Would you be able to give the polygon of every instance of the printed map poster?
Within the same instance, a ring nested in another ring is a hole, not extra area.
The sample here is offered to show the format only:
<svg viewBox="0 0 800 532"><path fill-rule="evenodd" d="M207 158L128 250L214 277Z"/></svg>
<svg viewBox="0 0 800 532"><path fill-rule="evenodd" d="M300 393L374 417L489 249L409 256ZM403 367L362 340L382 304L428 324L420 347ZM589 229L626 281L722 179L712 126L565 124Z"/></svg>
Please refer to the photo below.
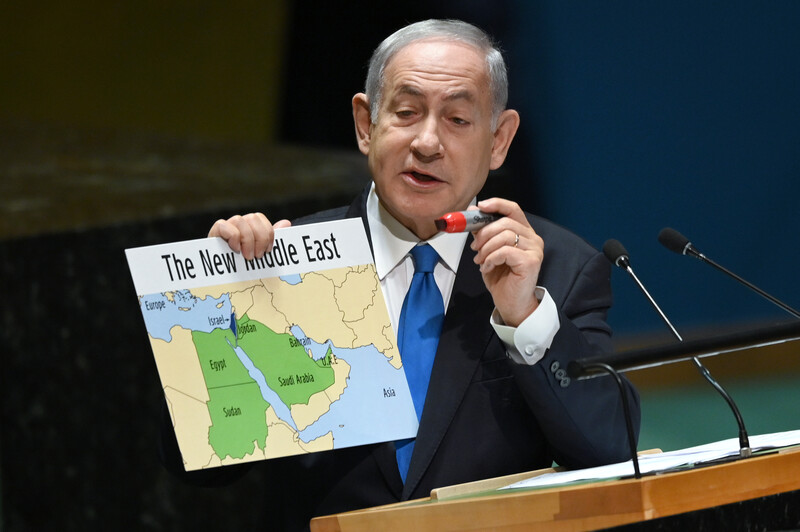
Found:
<svg viewBox="0 0 800 532"><path fill-rule="evenodd" d="M247 262L218 237L125 250L186 471L414 437L418 423L363 225L359 218L276 230L273 250L262 258Z"/></svg>

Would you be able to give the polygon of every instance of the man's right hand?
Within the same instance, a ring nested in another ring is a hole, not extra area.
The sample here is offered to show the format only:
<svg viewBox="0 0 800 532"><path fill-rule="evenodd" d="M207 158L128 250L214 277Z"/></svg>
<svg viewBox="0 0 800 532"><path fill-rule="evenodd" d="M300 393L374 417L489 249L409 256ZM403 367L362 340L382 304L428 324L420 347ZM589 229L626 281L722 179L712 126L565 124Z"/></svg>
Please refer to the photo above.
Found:
<svg viewBox="0 0 800 532"><path fill-rule="evenodd" d="M215 222L209 232L208 237L221 237L226 241L233 251L241 253L245 259L250 260L261 257L272 249L274 238L274 229L290 227L291 221L284 219L272 224L262 212L243 215L236 215L226 220L220 219Z"/></svg>

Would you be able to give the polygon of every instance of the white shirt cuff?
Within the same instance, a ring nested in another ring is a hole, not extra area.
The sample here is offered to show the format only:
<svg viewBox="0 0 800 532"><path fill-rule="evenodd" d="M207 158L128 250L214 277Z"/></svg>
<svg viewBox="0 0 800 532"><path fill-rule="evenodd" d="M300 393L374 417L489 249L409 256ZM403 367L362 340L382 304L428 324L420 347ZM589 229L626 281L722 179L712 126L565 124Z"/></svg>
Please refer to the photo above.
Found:
<svg viewBox="0 0 800 532"><path fill-rule="evenodd" d="M554 337L560 328L560 324L555 303L545 288L538 286L535 290L535 296L539 302L538 308L516 328L504 325L496 307L490 318L490 323L505 346L508 356L515 362L519 364L533 365L543 358L547 349L551 346Z"/></svg>

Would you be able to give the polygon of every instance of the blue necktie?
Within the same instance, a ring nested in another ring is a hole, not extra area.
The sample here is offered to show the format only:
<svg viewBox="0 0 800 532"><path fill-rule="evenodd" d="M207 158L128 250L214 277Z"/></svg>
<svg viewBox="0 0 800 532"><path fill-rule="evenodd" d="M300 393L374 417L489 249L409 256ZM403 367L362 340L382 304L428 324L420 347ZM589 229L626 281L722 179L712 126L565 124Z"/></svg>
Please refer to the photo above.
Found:
<svg viewBox="0 0 800 532"><path fill-rule="evenodd" d="M415 267L413 278L402 307L398 329L398 346L418 419L421 417L444 316L444 309L442 296L435 282L433 271L439 257L436 251L428 244L415 246L411 251ZM405 483L414 445L414 438L395 442L398 465L403 482Z"/></svg>

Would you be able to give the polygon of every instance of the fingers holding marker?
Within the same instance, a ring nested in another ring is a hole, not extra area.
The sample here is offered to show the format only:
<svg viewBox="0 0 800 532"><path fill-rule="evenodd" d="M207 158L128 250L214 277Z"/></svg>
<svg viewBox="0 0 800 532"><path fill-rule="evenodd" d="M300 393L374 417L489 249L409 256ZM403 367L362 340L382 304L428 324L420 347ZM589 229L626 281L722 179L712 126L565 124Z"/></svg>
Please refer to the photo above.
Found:
<svg viewBox="0 0 800 532"><path fill-rule="evenodd" d="M504 230L486 241L484 245L479 248L474 261L481 266L481 271L487 273L499 266L508 266L513 272L521 274L534 271L538 272L543 255L541 247L533 246L529 249L522 246L528 246L529 239L511 230Z"/></svg>
<svg viewBox="0 0 800 532"><path fill-rule="evenodd" d="M513 201L495 197L478 202L477 206L480 210L501 215L501 216L508 217L524 225L529 225L523 211L519 204Z"/></svg>
<svg viewBox="0 0 800 532"><path fill-rule="evenodd" d="M499 198L492 198L481 202L465 211L449 213L434 221L438 230L452 233L470 231L474 235L470 248L477 252L473 262L480 265L482 272L487 273L501 265L506 265L516 274L526 276L530 275L537 276L543 257L543 241L532 228L519 205L515 202Z"/></svg>
<svg viewBox="0 0 800 532"><path fill-rule="evenodd" d="M529 226L521 224L509 217L502 217L497 221L487 225L473 233L473 241L470 247L477 252L476 258L476 262L481 263L491 253L498 250L503 247L508 247L518 250L522 250L526 249L528 239L535 234Z"/></svg>
<svg viewBox="0 0 800 532"><path fill-rule="evenodd" d="M487 225L474 233L474 240L470 246L477 252L474 261L481 266L481 272L488 273L498 266L506 265L516 274L537 276L543 257L544 243L531 226L517 203L499 198L494 198L478 203L480 210L495 212L504 216L499 220Z"/></svg>
<svg viewBox="0 0 800 532"><path fill-rule="evenodd" d="M505 228L514 227L516 222L512 220L506 220L502 214L482 211L473 206L468 211L453 212L446 214L435 221L436 227L441 231L450 233L467 232L472 232L474 239L470 248L479 252L475 260L478 264L483 261L487 254L501 246L501 241L491 239ZM515 247L519 244L519 233L513 232L512 242ZM492 245L486 247L486 243L491 241Z"/></svg>
<svg viewBox="0 0 800 532"><path fill-rule="evenodd" d="M513 247L515 243L519 246L516 229L508 227L509 223L498 222L485 227L477 232L473 233L473 242L469 245L476 253L474 260L476 264L483 264L489 256L505 247Z"/></svg>

